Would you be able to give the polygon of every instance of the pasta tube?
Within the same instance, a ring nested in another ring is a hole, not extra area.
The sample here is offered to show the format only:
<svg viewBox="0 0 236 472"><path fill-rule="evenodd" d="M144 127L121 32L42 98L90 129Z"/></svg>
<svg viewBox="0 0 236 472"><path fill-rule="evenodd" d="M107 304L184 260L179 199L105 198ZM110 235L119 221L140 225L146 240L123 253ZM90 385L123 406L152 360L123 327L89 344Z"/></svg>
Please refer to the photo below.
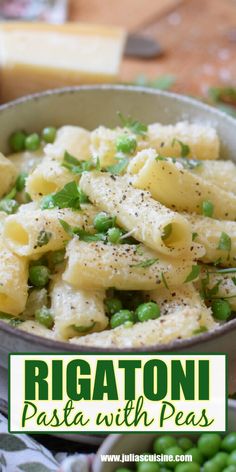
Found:
<svg viewBox="0 0 236 472"><path fill-rule="evenodd" d="M236 265L236 222L215 220L215 219L197 215L190 215L184 214L184 215L192 225L192 230L195 235L194 240L200 244L205 248L205 253L201 259L203 261L207 263L214 263L219 260L222 265L227 267Z"/></svg>
<svg viewBox="0 0 236 472"><path fill-rule="evenodd" d="M210 201L213 206L213 217L225 220L232 220L236 219L236 195L226 191L196 175L185 169L181 163L174 163L169 159L156 159L154 155L154 150L141 151L130 163L128 170L133 175L132 182L136 188L143 189L150 191L152 197L168 207L178 211L202 214L202 205L204 201Z"/></svg>
<svg viewBox="0 0 236 472"><path fill-rule="evenodd" d="M67 246L68 265L63 275L63 280L78 288L87 290L113 287L120 290L151 290L163 285L167 284L171 286L183 283L191 271L192 265L192 261L188 258L180 260L158 255L153 251L142 246L128 245L129 244L115 245L105 244L100 242L94 243L87 243L74 238Z"/></svg>
<svg viewBox="0 0 236 472"><path fill-rule="evenodd" d="M10 189L14 184L16 179L17 173L15 166L12 163L8 158L4 157L4 155L0 153L0 170L1 180L0 193L0 197L4 196Z"/></svg>
<svg viewBox="0 0 236 472"><path fill-rule="evenodd" d="M191 172L199 176L208 181L209 181L228 192L236 193L236 166L234 162L227 160L216 160L214 161L206 160L201 162L199 166L193 166Z"/></svg>
<svg viewBox="0 0 236 472"><path fill-rule="evenodd" d="M174 257L180 257L185 253L189 252L192 243L191 228L184 217L166 208L159 203L153 200L148 192L144 192L134 188L132 186L125 177L116 177L108 173L99 173L92 172L83 174L80 181L80 185L82 189L94 204L116 217L117 223L123 227L128 231L132 231L132 236L144 243L149 247L166 255ZM164 237L166 228L170 229L169 235Z"/></svg>
<svg viewBox="0 0 236 472"><path fill-rule="evenodd" d="M41 162L35 169L27 179L26 184L26 191L31 197L34 200L40 199L41 197L57 191L65 185L73 180L78 181L78 177L70 172L65 168L54 158L45 157Z"/></svg>
<svg viewBox="0 0 236 472"><path fill-rule="evenodd" d="M105 314L103 301L105 297L105 291L87 291L77 289L66 283L58 277L52 287L51 294L51 308L55 322L54 329L56 336L66 340L74 336L84 335L85 333L104 330L108 323L108 319Z"/></svg>
<svg viewBox="0 0 236 472"><path fill-rule="evenodd" d="M18 152L14 154L12 154L7 157L9 160L15 167L18 173L24 172L29 173L33 171L37 165L41 162L44 155L43 149L40 149L36 151L28 151Z"/></svg>
<svg viewBox="0 0 236 472"><path fill-rule="evenodd" d="M236 281L234 272L226 274L218 272L218 270L211 267L208 271L203 270L200 274L199 281L195 282L195 286L200 292L204 291L203 295L207 299L211 300L217 298L223 299L226 298L234 312L236 309Z"/></svg>
<svg viewBox="0 0 236 472"><path fill-rule="evenodd" d="M205 159L212 160L219 158L219 148L220 146L218 137L215 129L208 125L193 124L182 121L184 122L179 122L174 125L163 125L159 123L153 123L148 126L147 138L148 146L159 152L162 156L181 157L182 154L181 143L188 146L189 153L186 155L189 157L205 160Z"/></svg>
<svg viewBox="0 0 236 472"><path fill-rule="evenodd" d="M4 226L3 237L8 247L15 253L22 256L30 256L64 248L65 242L71 237L65 231L59 221L61 219L71 225L79 227L82 229L93 229L92 224L93 217L98 211L90 205L86 205L84 211L73 211L69 209L57 209L43 210L37 209L33 211L22 209L16 214L7 217ZM27 207L28 205L23 206Z"/></svg>
<svg viewBox="0 0 236 472"><path fill-rule="evenodd" d="M161 314L160 318L142 323L137 323L133 326L128 328L123 325L111 330L105 332L86 335L82 338L75 338L71 339L71 343L75 343L82 346L93 346L107 348L134 348L154 346L158 344L166 344L178 339L186 339L198 333L202 328L207 329L214 329L217 325L212 318L210 310L203 305L195 291L191 285L183 289L178 287L179 294L176 296L174 301L170 301L172 296L166 289L161 289L150 295L155 299L161 303Z"/></svg>
<svg viewBox="0 0 236 472"><path fill-rule="evenodd" d="M1 275L0 292L0 311L15 315L21 314L25 307L27 298L27 292L28 288L27 283L28 276L27 263L25 258L20 258L13 254L0 240L0 271Z"/></svg>
<svg viewBox="0 0 236 472"><path fill-rule="evenodd" d="M18 325L18 329L19 329L32 335L32 334L35 335L50 339L59 340L56 336L55 332L47 328L41 324L36 321L32 320L26 320Z"/></svg>
<svg viewBox="0 0 236 472"><path fill-rule="evenodd" d="M45 154L56 159L60 161L63 160L65 152L66 151L74 157L80 160L87 160L90 156L90 152L89 148L90 144L90 132L85 129L78 126L62 126L57 132L56 139L53 144L49 144L45 146Z"/></svg>

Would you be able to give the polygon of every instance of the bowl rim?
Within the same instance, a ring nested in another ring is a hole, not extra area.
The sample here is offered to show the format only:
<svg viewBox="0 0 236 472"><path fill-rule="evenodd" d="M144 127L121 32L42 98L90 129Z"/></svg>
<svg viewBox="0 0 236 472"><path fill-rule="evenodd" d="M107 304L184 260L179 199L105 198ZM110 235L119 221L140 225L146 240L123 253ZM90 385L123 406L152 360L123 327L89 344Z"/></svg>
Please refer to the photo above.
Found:
<svg viewBox="0 0 236 472"><path fill-rule="evenodd" d="M98 471L102 471L102 467L103 463L101 461L101 455L108 455L108 454L112 455L114 452L114 446L118 443L123 441L125 435L125 442L130 436L135 435L138 441L139 436L147 435L154 436L169 434L168 432L164 431L153 431L149 433L142 432L142 433L137 432L125 434L123 433L119 433L109 434L104 440L96 452L92 470L97 472ZM194 432L182 431L177 431L170 434L178 436L178 437L182 435L185 436L190 436L194 434L194 436L199 436L202 432ZM228 402L228 414L232 410L236 412L236 400L231 400L231 398ZM228 434L228 430L224 433L221 433L224 435ZM131 451L134 452L136 451Z"/></svg>
<svg viewBox="0 0 236 472"><path fill-rule="evenodd" d="M230 332L236 328L236 318L226 323L221 325L211 331L207 332L185 339L177 339L167 344L157 344L149 346L145 346L129 348L128 347L122 348L109 347L109 348L90 346L85 346L64 341L60 341L29 333L15 328L0 320L0 330L6 333L28 341L38 343L44 348L54 348L64 352L99 352L103 353L112 352L128 352L134 354L138 352L168 352L196 346L200 343L206 343ZM77 93L81 91L93 92L109 91L134 92L148 95L163 96L188 105L192 105L200 111L207 111L213 115L223 119L231 125L236 127L236 119L209 105L201 102L196 99L180 94L141 86L131 85L107 84L91 85L71 86L47 90L42 92L27 95L6 103L0 105L0 114L15 107L17 108L23 104L38 101L54 95L58 96L66 94Z"/></svg>

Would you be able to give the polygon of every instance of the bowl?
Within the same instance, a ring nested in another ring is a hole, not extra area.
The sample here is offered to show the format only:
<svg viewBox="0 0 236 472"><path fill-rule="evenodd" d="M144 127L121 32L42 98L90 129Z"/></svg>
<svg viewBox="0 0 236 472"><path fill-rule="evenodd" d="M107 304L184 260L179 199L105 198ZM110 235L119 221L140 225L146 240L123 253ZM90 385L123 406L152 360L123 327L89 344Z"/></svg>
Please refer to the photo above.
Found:
<svg viewBox="0 0 236 472"><path fill-rule="evenodd" d="M155 438L161 434L155 433L143 433L141 434L111 434L106 438L97 452L93 465L93 472L114 472L119 465L119 462L101 462L101 455L117 455L134 453L139 454L145 452L151 451L152 444ZM230 399L228 409L228 420L229 420L227 432L235 432L236 418L236 401ZM184 433L174 434L172 435L178 437L183 436L188 437L191 439L197 439L199 435ZM121 462L120 467L126 467L126 464ZM128 463L127 467L131 467Z"/></svg>
<svg viewBox="0 0 236 472"><path fill-rule="evenodd" d="M192 122L209 123L216 127L221 141L221 148L222 158L236 160L236 120L219 111L191 98L165 92L138 87L102 85L103 86L87 86L59 89L25 97L1 106L0 111L0 150L4 153L9 152L7 141L10 134L17 129L24 128L27 132L40 131L44 126L52 124L58 127L66 124L79 125L89 129L93 129L101 124L112 127L118 123L116 114L118 110L127 115L148 123L158 121L164 124L173 123L184 119ZM197 352L201 353L214 352L226 352L229 357L229 388L231 392L236 391L236 373L234 367L236 356L236 318L218 328L213 332L209 332L184 340L177 340L165 345L155 345L148 348L148 352ZM104 348L82 347L72 344L45 339L16 329L0 321L0 361L3 367L7 368L7 356L9 352L68 352L75 353L88 351L104 352ZM146 347L134 350L128 348L128 351L147 351Z"/></svg>

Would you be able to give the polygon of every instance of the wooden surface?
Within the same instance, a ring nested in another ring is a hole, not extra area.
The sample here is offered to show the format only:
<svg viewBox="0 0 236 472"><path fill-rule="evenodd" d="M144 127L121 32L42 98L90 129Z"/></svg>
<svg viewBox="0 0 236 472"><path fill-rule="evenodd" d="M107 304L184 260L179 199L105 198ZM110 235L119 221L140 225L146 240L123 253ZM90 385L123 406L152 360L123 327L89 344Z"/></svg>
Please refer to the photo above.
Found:
<svg viewBox="0 0 236 472"><path fill-rule="evenodd" d="M196 95L205 95L209 85L236 85L236 0L70 0L69 17L72 20L113 24L125 27L128 31L136 31L145 35L153 37L159 41L164 49L164 54L162 58L151 60L136 60L124 58L121 69L121 79L131 81L140 74L144 74L151 79L164 74L173 74L176 78L175 91Z"/></svg>

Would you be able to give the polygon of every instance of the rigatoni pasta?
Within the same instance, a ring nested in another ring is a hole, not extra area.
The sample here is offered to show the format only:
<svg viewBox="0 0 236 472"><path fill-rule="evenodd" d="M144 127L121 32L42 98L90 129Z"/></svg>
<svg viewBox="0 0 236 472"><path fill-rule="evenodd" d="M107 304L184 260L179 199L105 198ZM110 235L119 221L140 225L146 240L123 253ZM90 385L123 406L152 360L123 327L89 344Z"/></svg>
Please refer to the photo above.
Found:
<svg viewBox="0 0 236 472"><path fill-rule="evenodd" d="M204 201L210 201L213 207L213 217L225 220L232 220L236 219L236 197L232 192L227 192L211 182L209 182L185 169L181 162L173 162L173 160L156 156L150 154L150 150L146 155L144 150L131 163L128 170L133 176L132 181L133 185L137 188L150 191L152 197L168 207L179 212L184 211L192 213L202 214Z"/></svg>
<svg viewBox="0 0 236 472"><path fill-rule="evenodd" d="M74 239L67 245L68 264L62 279L79 288L88 289L92 288L97 289L113 287L120 290L152 290L165 284L172 286L178 283L182 284L186 279L191 270L192 265L192 261L187 258L181 260L181 264L172 258L158 254L142 245L139 246L127 244L117 245L107 245L101 242L96 242L88 243Z"/></svg>
<svg viewBox="0 0 236 472"><path fill-rule="evenodd" d="M87 229L91 228L92 219L96 211L92 206L88 206L84 211L76 212L69 209L49 209L45 210L37 209L28 212L27 205L23 205L17 214L8 216L6 219L3 232L3 238L5 242L12 251L21 256L31 256L36 254L40 254L61 249L65 246L65 242L71 239L59 221L62 220L72 225L83 229Z"/></svg>
<svg viewBox="0 0 236 472"><path fill-rule="evenodd" d="M95 291L78 289L62 280L60 274L53 283L50 294L51 296L51 306L55 323L54 328L56 336L62 340L66 340L75 336L82 336L94 331L98 332L104 330L108 324L108 319L105 313L104 303L105 295L105 290Z"/></svg>
<svg viewBox="0 0 236 472"><path fill-rule="evenodd" d="M84 173L81 178L80 185L83 190L89 197L93 203L109 213L116 216L118 224L122 226L128 231L132 231L132 236L149 247L164 254L179 258L185 253L189 252L191 244L191 229L185 218L170 210L153 200L148 192L143 192L134 188L126 177L117 177L108 173ZM170 234L165 238L165 231L167 227L171 229Z"/></svg>
<svg viewBox="0 0 236 472"><path fill-rule="evenodd" d="M173 125L156 123L148 125L120 114L121 125L111 129L101 125L91 132L79 126L66 125L57 130L53 127L46 127L40 135L34 133L29 136L21 131L10 137L15 153L7 158L0 156L0 169L3 177L0 184L0 319L24 332L31 333L53 340L64 341L87 347L143 348L194 337L214 329L232 318L236 309L236 166L230 161L221 161L219 138L216 131L210 124L180 122Z"/></svg>

